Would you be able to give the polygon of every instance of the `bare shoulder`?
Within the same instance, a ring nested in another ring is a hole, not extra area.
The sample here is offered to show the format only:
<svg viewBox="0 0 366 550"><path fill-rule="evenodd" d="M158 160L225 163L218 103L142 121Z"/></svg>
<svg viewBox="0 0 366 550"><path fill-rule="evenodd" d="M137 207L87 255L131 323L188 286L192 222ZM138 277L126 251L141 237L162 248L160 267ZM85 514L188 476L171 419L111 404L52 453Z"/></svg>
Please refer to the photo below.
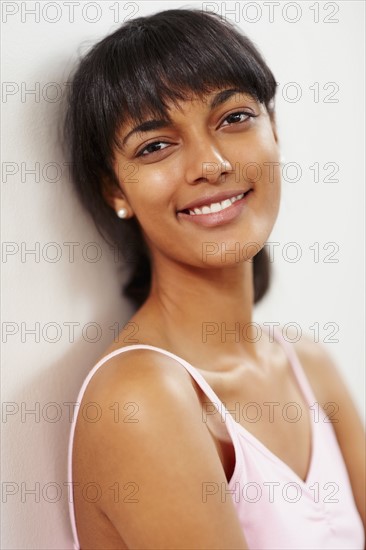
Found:
<svg viewBox="0 0 366 550"><path fill-rule="evenodd" d="M207 486L221 487L226 484L225 473L214 442L203 419L201 403L186 369L172 358L153 350L127 350L109 360L109 364L95 373L84 395L86 401L98 403L102 412L98 422L88 423L82 415L79 419L79 433L75 450L75 479L85 486L92 480L101 487L100 498L91 511L83 501L77 502L77 512L83 520L79 524L80 541L85 546L89 545L91 517L107 518L108 524L100 523L99 532L108 532L120 537L128 548L179 548L183 544L185 548L247 548L232 499L209 498ZM116 548L122 544L116 542Z"/></svg>
<svg viewBox="0 0 366 550"><path fill-rule="evenodd" d="M336 361L333 356L322 343L316 342L309 336L303 335L299 341L294 343L295 351L308 378L317 399L321 405L328 403L334 403L339 413L337 416L339 421L334 423L335 431L348 430L347 423L352 421L352 425L360 426L361 422L359 414L347 383ZM342 415L343 415L344 420L342 423Z"/></svg>
<svg viewBox="0 0 366 550"><path fill-rule="evenodd" d="M184 367L171 357L157 351L146 349L127 350L108 359L94 374L87 385L80 404L80 410L83 414L78 413L75 435L75 449L74 453L79 460L81 455L89 461L86 454L79 451L95 444L95 440L113 430L115 423L119 425L120 437L126 436L126 442L132 442L133 438L129 437L132 428L133 433L137 432L136 425L146 425L164 404L173 402L183 408L191 408L199 406L199 398L191 377ZM93 422L92 418L96 418L98 422ZM166 420L173 418L171 414Z"/></svg>
<svg viewBox="0 0 366 550"><path fill-rule="evenodd" d="M301 364L309 380L315 395L320 403L325 403L337 399L346 394L351 397L345 381L335 360L332 355L321 342L316 342L308 335L302 334L301 338L293 343L294 348Z"/></svg>
<svg viewBox="0 0 366 550"><path fill-rule="evenodd" d="M334 400L335 392L339 390L339 384L342 383L339 370L334 360L322 343L316 342L309 336L303 335L301 339L295 343L295 350L314 390L315 395L322 404Z"/></svg>
<svg viewBox="0 0 366 550"><path fill-rule="evenodd" d="M132 391L144 393L146 395L152 394L154 389L167 385L171 388L178 385L182 398L192 393L193 386L192 379L186 369L174 359L158 351L140 348L124 351L107 360L92 377L87 387L84 395L89 400L96 398L104 399L112 393L117 397L119 395L124 396Z"/></svg>

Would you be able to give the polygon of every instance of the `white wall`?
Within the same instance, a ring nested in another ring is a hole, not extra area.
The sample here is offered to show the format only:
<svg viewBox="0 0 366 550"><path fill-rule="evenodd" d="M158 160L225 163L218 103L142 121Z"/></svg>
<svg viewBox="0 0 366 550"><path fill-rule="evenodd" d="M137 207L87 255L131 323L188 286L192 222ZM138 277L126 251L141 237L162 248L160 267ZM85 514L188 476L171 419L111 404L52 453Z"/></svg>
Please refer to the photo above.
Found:
<svg viewBox="0 0 366 550"><path fill-rule="evenodd" d="M3 241L3 321L2 399L9 414L3 417L3 523L1 549L56 549L72 548L67 505L66 458L70 424L66 402L74 402L83 378L113 338L111 324L126 322L132 312L120 296L120 280L112 252L108 249L75 199L58 140L58 128L68 74L80 51L118 26L114 19L116 2L75 2L73 23L70 19L70 9L65 2L38 2L39 17L26 11L35 8L36 2L2 2L3 60L3 149L2 237ZM277 105L280 138L287 167L286 180L295 179L294 165L301 168L302 176L298 182L284 181L281 213L270 240L280 244L274 248L274 280L272 291L255 312L255 320L298 324L302 331L312 336L311 327L318 322L320 341L331 335L331 326L338 327L334 343L324 343L337 361L361 412L364 408L364 341L363 294L364 258L363 254L364 172L363 166L364 74L363 33L364 3L354 1L325 3L283 2L274 11L274 21L270 23L267 3L209 2L211 9L240 9L226 16L238 23L259 46L280 84ZM143 2L119 3L119 21L131 16L136 6L138 16L173 7L200 5L200 3L167 2ZM337 263L326 263L326 243L335 243ZM330 162L337 166L336 182L324 181L332 172ZM314 181L314 172L309 168L317 162L320 168L320 182ZM93 264L94 246L96 242L103 256ZM295 263L289 261L295 252L294 241L302 257ZM319 262L314 261L313 243L319 243ZM75 258L72 262L67 243L75 243ZM319 22L315 22L311 5L319 6ZM335 85L334 104L325 101ZM319 101L314 100L313 84L319 88ZM76 323L73 338L69 334L70 323ZM90 323L99 324L99 337ZM39 336L26 332L35 326ZM24 253L39 246L39 253ZM61 498L52 490L59 485ZM27 409L36 409L36 414L25 414ZM339 22L323 22L326 16ZM62 419L51 422L57 412ZM36 495L25 492L35 487ZM36 88L36 95L24 93ZM25 173L36 167L37 174ZM294 102L295 92L302 95Z"/></svg>

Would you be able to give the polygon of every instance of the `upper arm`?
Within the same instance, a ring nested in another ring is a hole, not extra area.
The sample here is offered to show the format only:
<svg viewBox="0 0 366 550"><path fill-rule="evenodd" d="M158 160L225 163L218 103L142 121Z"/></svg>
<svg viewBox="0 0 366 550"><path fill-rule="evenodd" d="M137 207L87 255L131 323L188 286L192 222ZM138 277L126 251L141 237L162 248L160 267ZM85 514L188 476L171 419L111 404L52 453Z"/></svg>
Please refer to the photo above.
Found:
<svg viewBox="0 0 366 550"><path fill-rule="evenodd" d="M90 387L88 401L99 401L102 410L108 411L111 404L119 404L119 419L114 415L102 415L98 423L85 423L83 427L85 445L88 449L88 475L104 489L98 505L102 513L106 514L129 548L246 549L246 544L230 493L225 492L228 482L213 440L202 417L202 409L196 393L185 370L169 358L163 357L158 360L145 352L139 353L126 353L123 362L124 366L110 371L103 381L102 376ZM123 408L129 402L129 408Z"/></svg>
<svg viewBox="0 0 366 550"><path fill-rule="evenodd" d="M297 352L318 400L322 406L329 404L329 408L325 407L325 412L329 414L329 419L332 423L348 472L356 504L364 525L366 525L366 499L364 489L366 485L366 452L365 429L346 383L340 373L335 362L322 344L313 342L309 338L297 346ZM331 411L336 413L331 415Z"/></svg>

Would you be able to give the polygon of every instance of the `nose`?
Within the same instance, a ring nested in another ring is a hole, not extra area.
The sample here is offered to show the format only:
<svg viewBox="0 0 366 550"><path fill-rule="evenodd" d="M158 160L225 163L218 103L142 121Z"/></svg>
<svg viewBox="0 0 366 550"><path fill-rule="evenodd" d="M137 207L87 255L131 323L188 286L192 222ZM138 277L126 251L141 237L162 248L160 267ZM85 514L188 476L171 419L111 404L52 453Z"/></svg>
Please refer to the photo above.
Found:
<svg viewBox="0 0 366 550"><path fill-rule="evenodd" d="M227 159L219 149L212 137L200 135L196 139L191 141L190 147L188 147L187 152L185 175L187 183L192 185L202 182L208 182L213 184L217 183L221 183L224 176L233 171L230 161Z"/></svg>

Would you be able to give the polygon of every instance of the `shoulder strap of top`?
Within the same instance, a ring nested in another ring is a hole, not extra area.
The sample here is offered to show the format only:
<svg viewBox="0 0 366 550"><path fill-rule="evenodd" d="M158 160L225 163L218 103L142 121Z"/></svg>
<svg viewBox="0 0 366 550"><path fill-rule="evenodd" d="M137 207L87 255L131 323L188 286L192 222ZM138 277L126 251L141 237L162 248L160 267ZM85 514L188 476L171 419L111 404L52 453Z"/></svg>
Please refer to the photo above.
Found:
<svg viewBox="0 0 366 550"><path fill-rule="evenodd" d="M161 353L174 359L184 367L194 379L215 407L216 411L209 411L215 415L217 411L220 413L222 421L226 427L234 446L236 461L235 471L230 483L234 482L242 466L242 461L240 444L236 430L236 422L215 393L210 386L196 368L182 358L171 352L155 346L144 344L136 344L120 348L103 357L90 371L84 380L77 397L76 405L79 407L84 393L88 384L95 373L106 361L121 353L132 350L141 349L150 349ZM68 449L68 482L72 483L72 454L74 437L76 422L78 411L75 406L74 410ZM74 549L79 550L80 547L77 534L73 501L73 495L69 502L69 512L73 535L77 545L74 544Z"/></svg>
<svg viewBox="0 0 366 550"><path fill-rule="evenodd" d="M316 400L314 393L296 352L293 343L292 343L285 339L282 333L278 328L274 327L274 334L275 338L282 346L288 358L293 371L297 381L303 393L308 405L313 405Z"/></svg>
<svg viewBox="0 0 366 550"><path fill-rule="evenodd" d="M105 356L93 367L84 380L78 395L77 404L80 405L84 393L88 384L95 373L106 361L121 353L132 350L141 349L148 349L159 352L167 356L172 358L181 364L191 375L202 389L205 394L214 404L224 420L226 419L228 413L223 404L204 378L198 371L198 370L185 360L177 355L162 348L145 344L133 344L135 345L126 346L118 349ZM74 420L76 419L77 411L74 411Z"/></svg>

